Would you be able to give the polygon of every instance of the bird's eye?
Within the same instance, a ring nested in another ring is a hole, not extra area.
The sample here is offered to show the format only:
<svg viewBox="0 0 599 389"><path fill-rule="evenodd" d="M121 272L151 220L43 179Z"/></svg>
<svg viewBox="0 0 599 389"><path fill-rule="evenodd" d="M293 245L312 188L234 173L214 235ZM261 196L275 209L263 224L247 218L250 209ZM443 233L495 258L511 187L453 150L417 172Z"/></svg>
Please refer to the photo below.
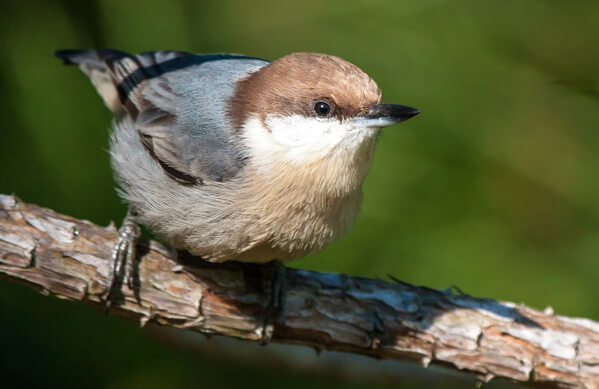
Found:
<svg viewBox="0 0 599 389"><path fill-rule="evenodd" d="M329 104L325 102L321 101L317 101L314 106L314 110L317 116L323 117L327 117L330 113L331 112L331 108Z"/></svg>

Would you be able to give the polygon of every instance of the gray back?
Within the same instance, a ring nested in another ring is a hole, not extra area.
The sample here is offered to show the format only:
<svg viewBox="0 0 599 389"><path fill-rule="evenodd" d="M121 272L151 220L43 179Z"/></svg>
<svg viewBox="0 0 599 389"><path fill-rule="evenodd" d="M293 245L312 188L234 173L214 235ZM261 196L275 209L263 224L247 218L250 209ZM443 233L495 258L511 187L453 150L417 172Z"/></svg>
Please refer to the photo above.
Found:
<svg viewBox="0 0 599 389"><path fill-rule="evenodd" d="M171 131L171 142L175 143L178 151L178 158L194 172L200 172L205 178L220 181L234 176L243 164L244 154L236 146L233 137L235 132L228 114L229 102L235 91L235 81L264 66L267 62L248 59L226 59L215 61L211 61L166 75L168 82L176 93L176 128Z"/></svg>

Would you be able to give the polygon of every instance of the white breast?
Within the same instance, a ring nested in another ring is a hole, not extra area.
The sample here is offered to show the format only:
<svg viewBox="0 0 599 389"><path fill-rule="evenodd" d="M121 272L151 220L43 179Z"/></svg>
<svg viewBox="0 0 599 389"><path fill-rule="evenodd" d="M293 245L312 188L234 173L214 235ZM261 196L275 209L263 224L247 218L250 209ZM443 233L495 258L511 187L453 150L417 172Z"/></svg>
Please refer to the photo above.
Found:
<svg viewBox="0 0 599 389"><path fill-rule="evenodd" d="M320 249L326 244L336 239L350 228L354 221L361 202L361 187L370 166L377 131L373 129L354 128L350 123L341 123L336 120L327 120L293 116L282 118L273 117L265 119L265 125L257 118L250 119L244 127L243 138L249 150L250 159L248 163L246 196L254 198L251 208L262 215L258 226L268 235L268 243L257 243L253 253L249 252L247 256L256 255L256 251L264 252L270 246L277 251L278 259L292 259Z"/></svg>

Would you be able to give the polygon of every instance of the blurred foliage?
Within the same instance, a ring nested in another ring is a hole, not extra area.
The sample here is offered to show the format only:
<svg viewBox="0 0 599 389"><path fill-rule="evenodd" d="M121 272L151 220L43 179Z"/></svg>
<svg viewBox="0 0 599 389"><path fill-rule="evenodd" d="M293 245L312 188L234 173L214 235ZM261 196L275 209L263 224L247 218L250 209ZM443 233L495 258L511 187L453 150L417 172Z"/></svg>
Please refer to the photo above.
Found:
<svg viewBox="0 0 599 389"><path fill-rule="evenodd" d="M599 260L599 44L599 2L546 0L432 0L240 1L48 1L4 2L0 16L0 64L1 116L0 193L16 193L21 199L104 225L122 219L126 208L116 196L107 153L110 115L86 78L74 68L65 68L51 54L56 48L111 47L133 52L160 49L177 49L198 52L232 52L273 59L295 51L315 51L338 55L360 66L376 80L384 92L384 101L420 107L422 114L406 123L385 129L379 140L373 166L366 183L363 208L354 230L327 250L291 264L298 267L373 277L391 274L405 281L440 288L456 285L470 294L522 302L541 308L551 304L558 313L599 319ZM4 381L18 386L167 387L257 385L264 387L329 387L333 382L278 371L262 371L186 353L156 343L130 323L102 315L86 307L43 297L25 288L6 282L0 282L0 371ZM341 387L371 387L366 383L345 383Z"/></svg>

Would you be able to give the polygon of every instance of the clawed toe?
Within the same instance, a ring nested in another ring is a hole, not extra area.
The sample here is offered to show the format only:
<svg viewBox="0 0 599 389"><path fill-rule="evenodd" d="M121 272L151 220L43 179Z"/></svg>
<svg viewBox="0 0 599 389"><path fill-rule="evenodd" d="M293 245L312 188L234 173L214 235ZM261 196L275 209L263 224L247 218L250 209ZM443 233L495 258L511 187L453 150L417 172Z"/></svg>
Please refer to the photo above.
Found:
<svg viewBox="0 0 599 389"><path fill-rule="evenodd" d="M108 311L116 299L117 292L120 291L124 279L129 287L133 289L133 265L136 254L136 248L141 232L139 227L136 222L133 212L129 211L123 222L112 250L110 262L110 269L108 279L108 285L100 295L105 304L106 311Z"/></svg>

